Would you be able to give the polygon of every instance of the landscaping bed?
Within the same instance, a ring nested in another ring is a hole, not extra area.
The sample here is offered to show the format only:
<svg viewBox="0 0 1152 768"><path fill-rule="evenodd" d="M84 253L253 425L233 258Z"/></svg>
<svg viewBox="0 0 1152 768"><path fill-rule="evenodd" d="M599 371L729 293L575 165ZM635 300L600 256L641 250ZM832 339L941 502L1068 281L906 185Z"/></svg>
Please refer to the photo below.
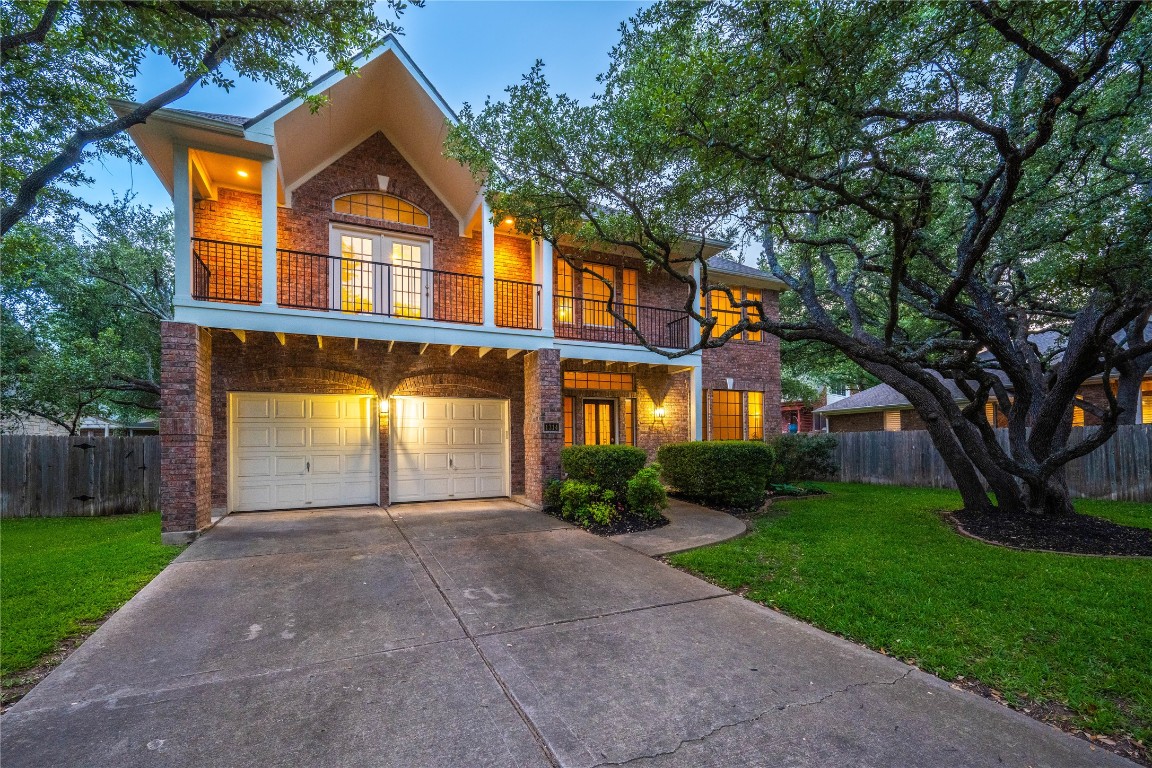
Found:
<svg viewBox="0 0 1152 768"><path fill-rule="evenodd" d="M750 522L747 536L669 557L669 562L753 600L894 657L1092 741L1099 746L1152 766L1152 653L1152 570L1142 558L1088 558L1065 554L1008 549L959 535L941 516L960 505L959 495L947 490L826 483L830 495L777 501ZM1078 500L1075 507L1086 515L1147 529L1152 528L1152 504Z"/></svg>
<svg viewBox="0 0 1152 768"><path fill-rule="evenodd" d="M5 520L0 524L0 648L0 703L5 709L43 678L106 619L161 571L182 549L160 544L160 516L155 514L87 518L48 518Z"/></svg>
<svg viewBox="0 0 1152 768"><path fill-rule="evenodd" d="M1152 530L1125 525L1096 516L1081 514L1047 518L1039 516L1005 515L961 510L951 513L950 517L962 532L989 542L1015 548L1076 554L1116 556L1152 556Z"/></svg>

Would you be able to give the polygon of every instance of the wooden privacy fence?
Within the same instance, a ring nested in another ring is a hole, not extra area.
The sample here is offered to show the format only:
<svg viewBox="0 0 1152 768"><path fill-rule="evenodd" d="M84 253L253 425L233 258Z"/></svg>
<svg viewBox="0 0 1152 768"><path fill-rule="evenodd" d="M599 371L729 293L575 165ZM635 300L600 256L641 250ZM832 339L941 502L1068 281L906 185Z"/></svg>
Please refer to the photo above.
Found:
<svg viewBox="0 0 1152 768"><path fill-rule="evenodd" d="M843 432L834 434L837 440L836 458L840 466L838 481L948 488L956 487L948 468L934 447L927 431L902 431L898 432ZM1152 502L1152 425L1121 426L1109 441L1091 453L1066 465L1066 475L1071 493L1076 497L1147 502ZM1077 442L1095 427L1073 429L1072 441ZM1007 445L1007 429L997 429L997 436L1002 445Z"/></svg>
<svg viewBox="0 0 1152 768"><path fill-rule="evenodd" d="M160 510L160 444L158 436L121 437L83 437L28 435L2 435L0 441L0 518L35 517L92 516Z"/></svg>

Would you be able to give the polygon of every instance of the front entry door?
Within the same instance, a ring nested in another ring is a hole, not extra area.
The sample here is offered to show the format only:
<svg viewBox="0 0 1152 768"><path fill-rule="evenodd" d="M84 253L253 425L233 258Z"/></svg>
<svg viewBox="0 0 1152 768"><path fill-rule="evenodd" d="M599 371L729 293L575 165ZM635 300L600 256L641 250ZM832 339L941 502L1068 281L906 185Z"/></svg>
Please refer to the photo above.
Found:
<svg viewBox="0 0 1152 768"><path fill-rule="evenodd" d="M615 414L615 400L586 399L584 403L584 445L608 445L616 442L615 427L616 423Z"/></svg>

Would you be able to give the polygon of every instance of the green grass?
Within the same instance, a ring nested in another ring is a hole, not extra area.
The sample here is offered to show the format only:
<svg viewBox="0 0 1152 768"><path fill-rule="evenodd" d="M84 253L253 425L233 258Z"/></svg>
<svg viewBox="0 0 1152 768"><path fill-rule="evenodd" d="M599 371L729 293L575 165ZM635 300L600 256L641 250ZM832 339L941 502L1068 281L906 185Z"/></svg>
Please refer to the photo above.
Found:
<svg viewBox="0 0 1152 768"><path fill-rule="evenodd" d="M670 557L671 562L735 591L746 589L746 596L822 628L906 660L945 679L978 680L999 691L1014 706L1033 701L1058 702L1074 711L1074 725L1098 734L1131 735L1152 745L1152 560L1135 558L1103 558L1015 551L964 538L955 533L936 513L959 508L959 494L942 490L830 483L821 485L832 495L785 501L774 508L774 513L753 522L746 537ZM1080 501L1077 510L1126 524L1152 528L1152 504Z"/></svg>
<svg viewBox="0 0 1152 768"><path fill-rule="evenodd" d="M0 525L0 674L6 677L33 666L62 640L85 631L82 623L96 621L123 604L167 565L182 549L159 544L160 519L158 513L107 517L4 520Z"/></svg>

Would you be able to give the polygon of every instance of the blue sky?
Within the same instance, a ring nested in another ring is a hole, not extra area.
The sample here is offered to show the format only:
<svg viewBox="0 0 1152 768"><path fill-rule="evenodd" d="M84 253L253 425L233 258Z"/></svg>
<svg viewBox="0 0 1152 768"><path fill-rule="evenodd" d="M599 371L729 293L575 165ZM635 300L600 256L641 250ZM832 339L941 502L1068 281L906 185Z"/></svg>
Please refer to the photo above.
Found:
<svg viewBox="0 0 1152 768"><path fill-rule="evenodd" d="M618 38L618 26L641 7L643 3L593 0L493 2L469 0L429 0L424 8L408 8L400 22L405 31L401 43L451 106L458 109L465 101L479 106L487 96L500 97L505 87L516 82L540 58L546 63L546 75L555 89L584 101L596 91L596 75L608 67L610 49ZM124 161L110 160L103 163L89 163L86 169L96 183L79 191L84 198L106 202L115 194L133 191L139 203L168 208L171 203L166 191L146 165L133 165ZM274 87L238 79L236 88L227 93L214 87L198 88L172 106L182 108L252 116L282 98ZM158 58L146 62L137 81L139 99L143 100L178 81L178 74L166 61ZM317 76L330 68L326 61L313 67ZM391 13L381 5L378 13Z"/></svg>

